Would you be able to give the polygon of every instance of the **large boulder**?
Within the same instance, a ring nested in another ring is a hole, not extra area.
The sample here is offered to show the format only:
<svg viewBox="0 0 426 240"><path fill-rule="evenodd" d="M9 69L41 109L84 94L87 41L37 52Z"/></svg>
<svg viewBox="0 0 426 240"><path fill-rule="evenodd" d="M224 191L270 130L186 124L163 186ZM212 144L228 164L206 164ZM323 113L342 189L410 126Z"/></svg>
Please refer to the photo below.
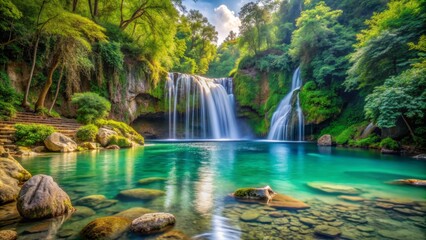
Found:
<svg viewBox="0 0 426 240"><path fill-rule="evenodd" d="M110 138L115 135L118 135L118 133L112 130L108 129L104 127L100 128L99 128L98 132L97 137L98 142L104 147L108 145Z"/></svg>
<svg viewBox="0 0 426 240"><path fill-rule="evenodd" d="M175 216L169 213L148 213L132 221L131 228L132 231L136 233L143 234L151 234L156 233L163 232L167 230L175 224L176 221Z"/></svg>
<svg viewBox="0 0 426 240"><path fill-rule="evenodd" d="M54 152L71 152L76 151L78 146L77 145L72 139L60 133L56 132L54 132L48 137L44 140L44 143L47 149Z"/></svg>
<svg viewBox="0 0 426 240"><path fill-rule="evenodd" d="M152 189L141 188L137 188L135 189L125 190L121 191L118 195L119 198L129 199L140 200L151 200L161 196L165 195L165 192L160 190Z"/></svg>
<svg viewBox="0 0 426 240"><path fill-rule="evenodd" d="M45 175L36 175L26 182L19 193L17 201L17 209L22 217L28 219L38 219L54 217L73 212L74 210L69 197L54 181L52 177Z"/></svg>
<svg viewBox="0 0 426 240"><path fill-rule="evenodd" d="M14 201L17 197L19 193L19 185L31 178L31 174L20 165L16 160L9 158L0 158L0 206L7 202Z"/></svg>
<svg viewBox="0 0 426 240"><path fill-rule="evenodd" d="M118 217L101 217L103 218L98 218L94 220L88 224L83 228L81 232L81 236L85 239L95 240L99 239L106 240L113 239L117 239L121 237L129 228L131 224L131 220L126 218Z"/></svg>
<svg viewBox="0 0 426 240"><path fill-rule="evenodd" d="M328 134L326 134L322 136L318 139L317 144L320 146L332 146L333 144L332 140L332 136Z"/></svg>

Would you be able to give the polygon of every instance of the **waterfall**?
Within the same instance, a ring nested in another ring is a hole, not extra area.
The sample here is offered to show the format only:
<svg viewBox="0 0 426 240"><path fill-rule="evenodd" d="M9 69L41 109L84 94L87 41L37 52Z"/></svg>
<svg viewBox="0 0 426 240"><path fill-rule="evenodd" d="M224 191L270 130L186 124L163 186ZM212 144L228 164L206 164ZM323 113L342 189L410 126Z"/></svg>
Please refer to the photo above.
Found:
<svg viewBox="0 0 426 240"><path fill-rule="evenodd" d="M304 141L304 119L302 110L300 106L299 92L302 85L302 81L300 75L300 66L295 71L292 78L292 86L290 91L283 99L280 103L277 109L274 113L271 121L271 125L270 130L268 135L268 139L273 140L287 140Z"/></svg>
<svg viewBox="0 0 426 240"><path fill-rule="evenodd" d="M232 85L232 78L228 78L212 79L184 74L170 73L167 81L165 95L168 106L169 138L174 139L221 139L225 138L232 139L238 139L240 136L236 120L234 99Z"/></svg>

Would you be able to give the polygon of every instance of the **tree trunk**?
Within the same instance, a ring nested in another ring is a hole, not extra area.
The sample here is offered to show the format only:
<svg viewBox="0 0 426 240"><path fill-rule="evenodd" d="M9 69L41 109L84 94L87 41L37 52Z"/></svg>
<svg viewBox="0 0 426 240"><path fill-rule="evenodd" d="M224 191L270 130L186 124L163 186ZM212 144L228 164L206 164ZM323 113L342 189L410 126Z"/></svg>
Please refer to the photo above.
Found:
<svg viewBox="0 0 426 240"><path fill-rule="evenodd" d="M28 78L26 89L23 100L22 105L24 107L29 107L28 98L30 88L34 72L35 68L37 54L38 50L38 46L40 38L40 36L41 35L37 34L36 42L34 47L32 63L32 67L31 67L29 79Z"/></svg>
<svg viewBox="0 0 426 240"><path fill-rule="evenodd" d="M415 141L415 136L413 131L411 127L406 119L403 115L402 113L401 116L408 129L413 140Z"/></svg>
<svg viewBox="0 0 426 240"><path fill-rule="evenodd" d="M53 101L49 110L49 114L50 114L54 106L58 96L60 88L60 85L62 80L64 68L64 65L62 65L60 73L60 76L58 81L55 95Z"/></svg>
<svg viewBox="0 0 426 240"><path fill-rule="evenodd" d="M41 111L44 107L45 99L48 93L53 81L53 75L57 67L58 67L60 55L59 50L58 51L58 52L54 54L52 61L52 63L48 73L48 79L47 79L45 84L39 95L38 101L36 103L35 107L35 111L37 112Z"/></svg>

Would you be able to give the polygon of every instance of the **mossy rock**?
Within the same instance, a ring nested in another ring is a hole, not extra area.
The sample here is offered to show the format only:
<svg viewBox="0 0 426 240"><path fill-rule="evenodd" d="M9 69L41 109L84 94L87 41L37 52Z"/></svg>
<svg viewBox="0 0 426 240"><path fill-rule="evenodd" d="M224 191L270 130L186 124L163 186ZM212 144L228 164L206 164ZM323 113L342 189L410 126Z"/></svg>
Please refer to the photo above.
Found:
<svg viewBox="0 0 426 240"><path fill-rule="evenodd" d="M237 189L233 194L234 197L244 199L248 199L263 200L267 200L268 198L268 197L260 192L258 188L239 188L241 189Z"/></svg>
<svg viewBox="0 0 426 240"><path fill-rule="evenodd" d="M98 218L94 220L88 224L82 229L81 233L81 237L84 239L96 240L97 239L107 240L112 239L117 239L123 236L129 229L131 224L131 220L127 218L119 217L101 217L103 218Z"/></svg>
<svg viewBox="0 0 426 240"><path fill-rule="evenodd" d="M124 190L119 193L117 197L120 198L128 199L145 200L151 200L161 196L165 195L165 192L160 190L152 189L141 188L138 188L134 189Z"/></svg>
<svg viewBox="0 0 426 240"><path fill-rule="evenodd" d="M138 181L138 184L143 185L154 183L160 182L164 182L167 181L167 178L159 177L148 177L150 178L145 178Z"/></svg>

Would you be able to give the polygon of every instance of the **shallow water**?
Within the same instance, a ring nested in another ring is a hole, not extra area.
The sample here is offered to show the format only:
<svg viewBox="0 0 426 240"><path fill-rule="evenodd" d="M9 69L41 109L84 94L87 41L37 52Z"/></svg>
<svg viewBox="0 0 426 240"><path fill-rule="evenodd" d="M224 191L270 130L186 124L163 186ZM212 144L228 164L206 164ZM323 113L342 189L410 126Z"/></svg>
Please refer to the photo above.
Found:
<svg viewBox="0 0 426 240"><path fill-rule="evenodd" d="M153 143L143 147L126 150L98 151L78 153L55 154L23 159L21 164L34 175L39 174L51 175L70 196L73 201L88 195L101 194L111 199L116 199L117 194L122 190L142 187L164 190L166 195L150 201L121 201L110 207L96 210L96 215L84 219L73 217L56 222L49 233L29 233L28 229L40 223L0 223L0 229L15 227L24 239L45 238L46 234L56 238L75 238L80 230L90 221L99 216L108 216L132 207L142 207L174 214L178 220L175 229L181 230L189 236L201 239L323 239L323 235L315 234L314 227L321 225L331 226L336 225L342 239L425 239L425 214L426 188L386 184L386 182L401 178L415 178L426 179L426 162L398 156L384 155L371 151L340 148L317 147L314 143L278 143L247 141L245 142L207 142ZM264 205L236 203L228 194L241 187L261 187L269 184L276 192L288 195L311 204L311 209L299 211L272 209ZM355 187L363 191L360 196L368 200L361 203L346 202L337 198L337 195L327 194L307 187L307 182L324 182ZM378 198L397 200L405 203L392 203L394 207L415 210L410 213L403 213L390 209L384 209L376 206ZM249 222L240 221L240 215L249 210L259 213L259 219ZM136 181L150 177L167 177L167 182L159 182L141 186ZM301 217L311 218L316 224L304 224ZM279 218L269 217L272 212L286 215ZM138 237L129 235L130 239Z"/></svg>

